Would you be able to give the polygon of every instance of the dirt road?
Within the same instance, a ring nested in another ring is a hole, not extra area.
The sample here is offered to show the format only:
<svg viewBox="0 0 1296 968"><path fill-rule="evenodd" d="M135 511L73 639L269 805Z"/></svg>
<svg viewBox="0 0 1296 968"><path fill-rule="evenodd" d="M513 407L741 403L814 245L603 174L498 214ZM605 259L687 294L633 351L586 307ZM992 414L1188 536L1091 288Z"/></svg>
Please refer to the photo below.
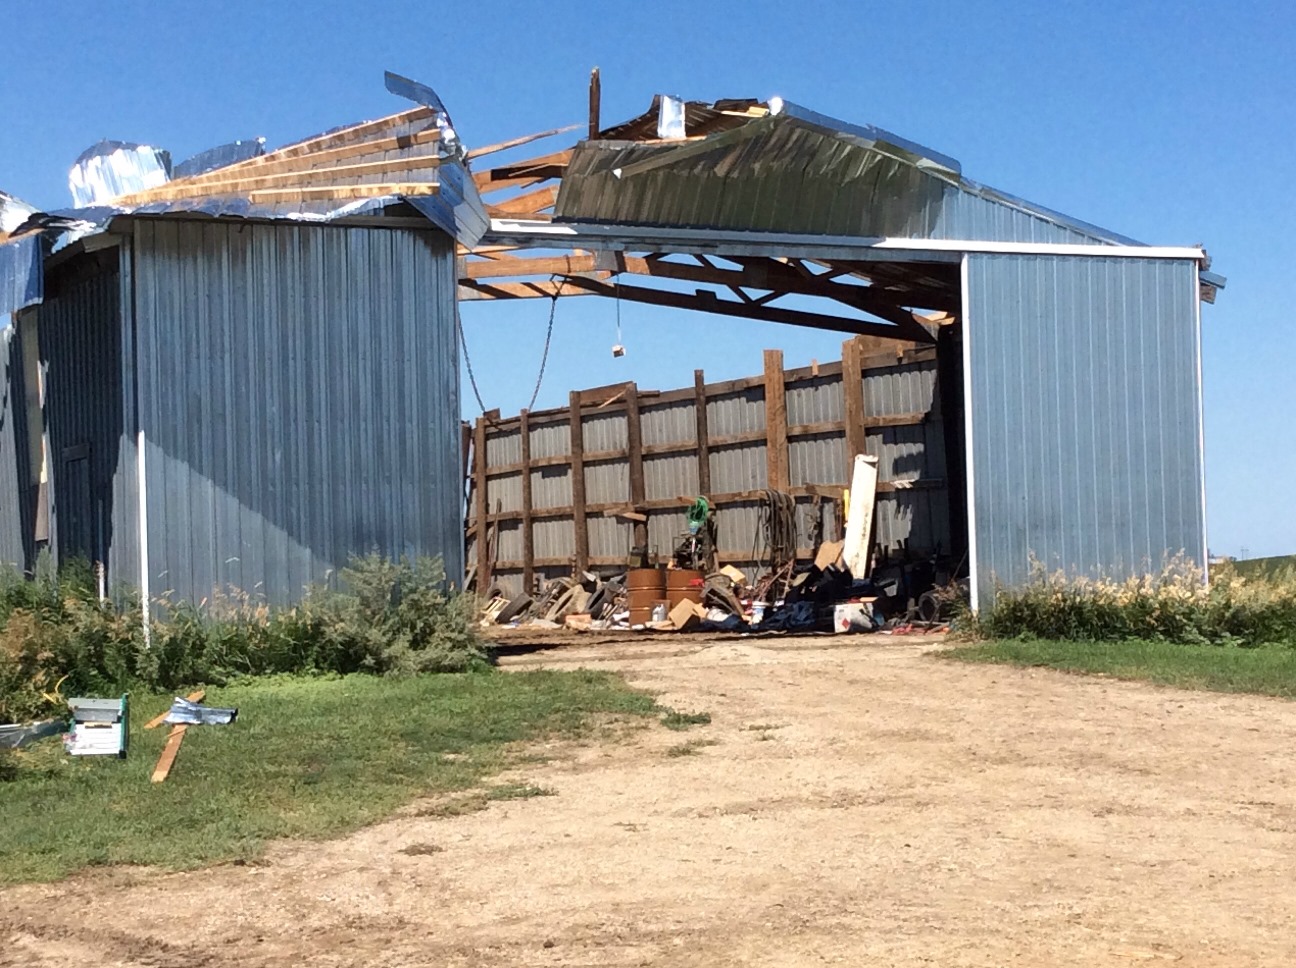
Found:
<svg viewBox="0 0 1296 968"><path fill-rule="evenodd" d="M619 669L678 709L710 711L714 723L680 733L656 727L566 750L553 762L529 766L516 777L555 789L557 796L494 804L485 812L444 819L408 815L333 843L277 845L262 866L222 867L198 875L118 869L0 894L0 964L40 968L92 962L100 966L536 966L871 965L1282 965L1296 963L1296 790L1291 781L1296 703L1179 691L1037 671L963 665L922 654L929 646L896 642L844 646L819 640L714 645L699 651L658 644L583 652L564 651L511 659L511 663L587 664ZM668 748L692 741L693 755L668 755Z"/></svg>

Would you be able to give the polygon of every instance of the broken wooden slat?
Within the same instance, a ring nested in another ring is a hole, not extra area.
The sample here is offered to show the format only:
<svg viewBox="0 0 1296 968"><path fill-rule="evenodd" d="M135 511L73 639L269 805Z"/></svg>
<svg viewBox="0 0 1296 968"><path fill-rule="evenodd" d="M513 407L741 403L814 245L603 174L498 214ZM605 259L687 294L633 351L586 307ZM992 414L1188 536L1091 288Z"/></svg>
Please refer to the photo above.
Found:
<svg viewBox="0 0 1296 968"><path fill-rule="evenodd" d="M152 783L159 783L165 780L173 766L180 747L187 730L187 725L182 724L174 726L166 741L165 745L150 779Z"/></svg>
<svg viewBox="0 0 1296 968"><path fill-rule="evenodd" d="M524 145L539 140L578 129L582 125L574 124L566 126L515 138L510 140L470 150L465 157L470 160Z"/></svg>

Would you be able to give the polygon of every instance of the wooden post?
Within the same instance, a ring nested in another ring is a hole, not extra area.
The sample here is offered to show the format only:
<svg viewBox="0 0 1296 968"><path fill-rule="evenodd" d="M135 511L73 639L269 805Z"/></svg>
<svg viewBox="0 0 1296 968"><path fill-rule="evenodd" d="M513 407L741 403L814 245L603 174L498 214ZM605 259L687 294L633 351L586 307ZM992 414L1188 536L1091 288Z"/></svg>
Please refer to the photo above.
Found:
<svg viewBox="0 0 1296 968"><path fill-rule="evenodd" d="M767 444L768 488L786 492L789 488L788 427L782 351L766 349L764 353L764 380Z"/></svg>
<svg viewBox="0 0 1296 968"><path fill-rule="evenodd" d="M484 594L488 586L487 577L488 568L487 481L486 438L486 425L484 416L479 416L476 421L474 429L474 465L476 556L476 590L479 596Z"/></svg>
<svg viewBox="0 0 1296 968"><path fill-rule="evenodd" d="M699 492L705 497L711 493L711 484L709 454L709 435L706 390L703 370L698 368L695 372L695 392L696 432Z"/></svg>
<svg viewBox="0 0 1296 968"><path fill-rule="evenodd" d="M637 385L633 382L628 384L625 391L629 482L629 495L631 507L638 512L646 498L646 493L643 468L642 433ZM634 526L634 547L641 549L646 557L648 551L647 523L635 521Z"/></svg>
<svg viewBox="0 0 1296 968"><path fill-rule="evenodd" d="M521 517L523 570L523 591L529 594L533 588L534 572L534 558L532 512L532 494L530 456L529 410L522 409L519 418L522 474L521 487Z"/></svg>
<svg viewBox="0 0 1296 968"><path fill-rule="evenodd" d="M595 66L591 72L589 91L589 124L588 139L593 140L598 138L600 130L601 96L601 81L599 68Z"/></svg>
<svg viewBox="0 0 1296 968"><path fill-rule="evenodd" d="M862 360L863 346L860 338L851 338L842 343L842 387L845 430L844 437L846 452L845 456L848 480L851 473L854 457L865 452L866 443L862 375Z"/></svg>
<svg viewBox="0 0 1296 968"><path fill-rule="evenodd" d="M586 512L586 493L583 463L583 433L580 391L571 391L569 398L570 442L570 466L575 557L575 570L579 573L588 569L589 553L589 539Z"/></svg>

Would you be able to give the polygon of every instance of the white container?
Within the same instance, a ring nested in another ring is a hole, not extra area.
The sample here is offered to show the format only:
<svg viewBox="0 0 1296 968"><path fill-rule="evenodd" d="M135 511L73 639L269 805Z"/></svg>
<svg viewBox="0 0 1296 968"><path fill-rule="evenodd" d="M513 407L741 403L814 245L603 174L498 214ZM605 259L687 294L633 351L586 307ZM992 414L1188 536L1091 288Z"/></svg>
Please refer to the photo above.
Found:
<svg viewBox="0 0 1296 968"><path fill-rule="evenodd" d="M751 619L750 624L757 625L762 622L769 602L753 602L752 606Z"/></svg>
<svg viewBox="0 0 1296 968"><path fill-rule="evenodd" d="M834 618L833 629L835 633L867 632L872 631L874 627L872 619L873 609L873 599L865 601L841 603L834 606Z"/></svg>

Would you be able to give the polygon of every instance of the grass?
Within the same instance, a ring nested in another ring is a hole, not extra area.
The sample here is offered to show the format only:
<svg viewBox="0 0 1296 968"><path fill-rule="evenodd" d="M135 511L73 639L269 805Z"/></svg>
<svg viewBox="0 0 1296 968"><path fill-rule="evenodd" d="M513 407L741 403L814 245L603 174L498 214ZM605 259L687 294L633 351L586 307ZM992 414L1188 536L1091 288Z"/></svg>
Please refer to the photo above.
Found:
<svg viewBox="0 0 1296 968"><path fill-rule="evenodd" d="M382 819L416 797L475 790L485 778L513 764L511 744L544 736L578 736L604 715L639 717L661 712L650 696L629 689L621 679L597 673L540 671L517 674L470 673L394 679L360 675L334 678L274 678L208 691L207 704L240 707L237 723L225 727L191 727L169 778L159 785L148 782L168 729L142 730L144 722L169 705L169 696L132 696L132 726L128 759L67 758L57 738L20 751L13 777L0 785L0 884L51 880L92 865L135 864L190 869L217 862L254 860L268 841L278 838L318 839L338 835ZM553 792L524 784L507 784L460 796L460 812L467 812L467 803L541 796Z"/></svg>
<svg viewBox="0 0 1296 968"><path fill-rule="evenodd" d="M666 749L665 756L672 758L697 755L701 748L717 745L718 741L707 739L697 739L672 746Z"/></svg>
<svg viewBox="0 0 1296 968"><path fill-rule="evenodd" d="M707 725L711 723L711 717L709 713L685 713L671 709L666 709L660 721L666 728L677 731L682 731L696 725Z"/></svg>
<svg viewBox="0 0 1296 968"><path fill-rule="evenodd" d="M1296 649L1282 646L1251 648L1180 644L1154 641L1090 642L1043 640L994 640L948 650L939 655L961 661L1018 665L1144 681L1186 689L1257 694L1296 699Z"/></svg>

